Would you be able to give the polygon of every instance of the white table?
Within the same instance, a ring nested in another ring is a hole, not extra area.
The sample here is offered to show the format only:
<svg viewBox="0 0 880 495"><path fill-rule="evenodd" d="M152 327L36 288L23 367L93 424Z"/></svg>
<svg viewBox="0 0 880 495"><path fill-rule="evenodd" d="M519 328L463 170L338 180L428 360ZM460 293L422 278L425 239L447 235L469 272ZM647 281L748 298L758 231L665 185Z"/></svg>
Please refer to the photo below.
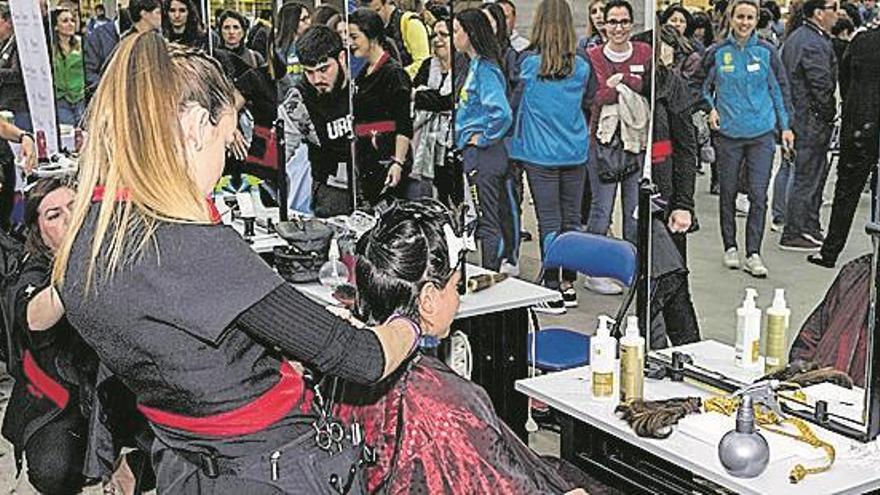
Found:
<svg viewBox="0 0 880 495"><path fill-rule="evenodd" d="M456 319L462 319L533 306L539 303L554 301L561 298L560 293L519 279L509 278L481 292L463 295ZM323 286L317 282L305 284L295 284L296 288L314 300L327 304L339 304L333 297L331 289ZM477 274L490 273L490 271L474 265L468 264L466 272L469 277Z"/></svg>
<svg viewBox="0 0 880 495"><path fill-rule="evenodd" d="M803 462L808 466L820 466L822 457L806 444L798 444L797 451L806 454L803 459L790 456L780 459L779 450L772 448L774 433L763 433L771 442L771 461L764 473L754 479L742 479L729 476L717 460L717 444L682 432L680 426L668 439L658 440L637 437L626 423L612 413L618 401L599 401L592 399L590 392L590 370L588 366L515 382L516 390L546 403L566 416L566 420L573 419L574 428L564 428L563 435L580 435L581 438L563 438L563 456L577 464L577 453L570 447L584 436L589 429L596 429L627 445L661 459L734 492L743 494L794 495L859 494L880 488L880 449L874 444L864 444L812 425L819 438L833 443L837 453L837 460L829 472L808 476L797 485L788 483L788 474L794 463ZM706 397L709 393L689 383L648 379L645 385L645 399L693 396ZM725 417L731 428L734 419Z"/></svg>

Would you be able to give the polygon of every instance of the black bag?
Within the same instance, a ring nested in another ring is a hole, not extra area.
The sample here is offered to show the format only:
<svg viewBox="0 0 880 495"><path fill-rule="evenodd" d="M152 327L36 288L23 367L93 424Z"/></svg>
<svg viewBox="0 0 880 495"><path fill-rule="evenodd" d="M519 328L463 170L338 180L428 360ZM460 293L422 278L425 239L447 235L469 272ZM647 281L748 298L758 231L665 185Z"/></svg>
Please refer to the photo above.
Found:
<svg viewBox="0 0 880 495"><path fill-rule="evenodd" d="M278 246L274 248L275 264L280 275L289 282L296 283L303 283L317 281L320 269L328 259L330 244L333 234L332 229L322 222L314 219L296 221L280 222L276 225L276 230L281 237L288 242L289 247Z"/></svg>
<svg viewBox="0 0 880 495"><path fill-rule="evenodd" d="M619 130L614 135L609 143L603 144L596 141L596 164L598 176L602 182L609 183L614 183L621 182L630 175L639 171L641 166L638 154L630 153L624 150Z"/></svg>
<svg viewBox="0 0 880 495"><path fill-rule="evenodd" d="M0 315L2 319L0 323L0 328L3 332L3 338L0 338L0 360L7 362L7 370L17 367L20 354L16 348L16 340L14 336L14 310L15 298L14 287L19 275L25 253L23 244L11 235L0 229ZM15 356L16 363L10 362L10 355Z"/></svg>

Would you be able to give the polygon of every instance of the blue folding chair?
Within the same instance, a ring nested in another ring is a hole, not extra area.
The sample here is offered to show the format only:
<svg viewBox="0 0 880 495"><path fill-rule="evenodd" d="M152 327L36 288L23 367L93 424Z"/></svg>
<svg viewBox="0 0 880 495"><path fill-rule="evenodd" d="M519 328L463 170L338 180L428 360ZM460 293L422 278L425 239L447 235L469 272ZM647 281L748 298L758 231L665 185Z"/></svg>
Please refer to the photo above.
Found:
<svg viewBox="0 0 880 495"><path fill-rule="evenodd" d="M624 300L616 316L615 328L618 327L632 299L637 273L637 258L636 247L629 242L604 236L580 232L566 232L555 239L547 248L543 266L543 270L559 268L575 271L591 277L605 277L617 280L627 288ZM536 368L546 372L561 371L589 364L590 336L564 328L552 327L539 330L533 313L535 332L535 356L533 360L531 340L533 335L529 333L528 359Z"/></svg>

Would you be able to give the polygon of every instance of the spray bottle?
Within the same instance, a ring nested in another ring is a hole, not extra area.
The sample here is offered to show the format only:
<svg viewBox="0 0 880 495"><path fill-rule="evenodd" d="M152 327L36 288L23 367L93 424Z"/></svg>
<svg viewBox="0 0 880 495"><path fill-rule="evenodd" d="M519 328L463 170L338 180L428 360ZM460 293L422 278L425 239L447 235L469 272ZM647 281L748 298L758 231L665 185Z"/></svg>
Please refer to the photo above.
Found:
<svg viewBox="0 0 880 495"><path fill-rule="evenodd" d="M627 316L627 325L624 336L620 341L620 357L621 361L620 370L620 400L624 402L643 398L644 380L644 364L645 340L639 333L638 316Z"/></svg>
<svg viewBox="0 0 880 495"><path fill-rule="evenodd" d="M771 307L767 309L765 372L767 374L782 370L787 365L786 340L791 311L786 305L784 293L784 289L778 288L775 291L774 299Z"/></svg>
<svg viewBox="0 0 880 495"><path fill-rule="evenodd" d="M746 288L746 295L741 307L736 310L737 320L737 334L735 350L735 362L737 366L748 368L759 365L761 324L761 312L756 306L757 291L752 288Z"/></svg>
<svg viewBox="0 0 880 495"><path fill-rule="evenodd" d="M617 340L610 335L610 329L609 325L612 319L605 315L600 315L598 328L595 336L590 340L590 363L592 374L592 396L596 399L609 399L613 397L614 383L614 370Z"/></svg>
<svg viewBox="0 0 880 495"><path fill-rule="evenodd" d="M331 241L329 250L328 261L323 264L319 272L319 280L322 285L334 289L347 282L349 274L348 269L340 260L340 253L337 240L335 236Z"/></svg>

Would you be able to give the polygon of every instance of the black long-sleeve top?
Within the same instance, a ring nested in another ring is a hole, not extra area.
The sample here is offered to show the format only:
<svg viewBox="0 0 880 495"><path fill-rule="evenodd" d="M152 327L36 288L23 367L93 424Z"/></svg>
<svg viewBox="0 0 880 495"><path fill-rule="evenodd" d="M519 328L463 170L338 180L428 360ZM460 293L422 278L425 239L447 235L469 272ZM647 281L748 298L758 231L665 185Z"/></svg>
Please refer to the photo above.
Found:
<svg viewBox="0 0 880 495"><path fill-rule="evenodd" d="M653 176L661 196L667 203L667 212L674 210L686 210L694 213L694 197L697 157L696 137L691 119L692 100L688 86L682 77L667 68L658 68L655 104L654 109L654 132L653 139L654 155ZM659 161L657 149L671 149L671 153Z"/></svg>
<svg viewBox="0 0 880 495"><path fill-rule="evenodd" d="M370 204L378 200L395 153L397 137L402 136L412 139L413 133L413 119L410 111L411 103L411 85L409 77L402 67L386 53L371 72L366 67L355 80L356 89L353 99L354 121L354 129L356 137L355 158L358 171L359 184L363 198ZM408 177L412 167L412 157L409 150L402 166L402 178ZM401 188L397 187L398 195L402 193Z"/></svg>
<svg viewBox="0 0 880 495"><path fill-rule="evenodd" d="M272 271L229 226L161 223L141 257L119 269L109 280L96 268L92 290L85 294L85 276L97 212L95 206L76 237L61 295L69 320L104 363L137 397L141 405L188 416L202 416L228 411L252 402L278 382L281 362L287 356L325 373L361 383L378 382L386 365L379 340L372 331L353 327L348 321L338 318L291 287Z"/></svg>
<svg viewBox="0 0 880 495"><path fill-rule="evenodd" d="M439 88L430 87L429 82L429 78L434 57L424 60L413 80L413 87L417 89L413 101L415 110L423 110L434 112L452 111L454 107L453 93L446 95L441 95ZM446 78L452 77L451 71L444 73L439 86L442 87ZM427 88L419 90L420 87Z"/></svg>

